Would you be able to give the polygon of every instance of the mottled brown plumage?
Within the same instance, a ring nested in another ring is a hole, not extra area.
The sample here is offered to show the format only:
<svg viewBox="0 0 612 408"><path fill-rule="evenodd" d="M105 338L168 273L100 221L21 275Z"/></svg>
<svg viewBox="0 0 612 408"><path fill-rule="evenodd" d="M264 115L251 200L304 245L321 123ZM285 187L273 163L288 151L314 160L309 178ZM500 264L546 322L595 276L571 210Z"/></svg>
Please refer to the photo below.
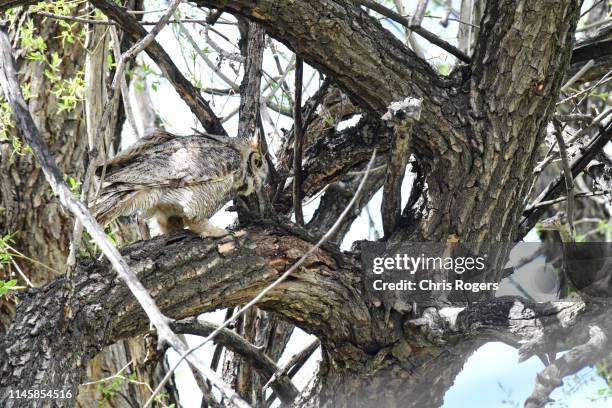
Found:
<svg viewBox="0 0 612 408"><path fill-rule="evenodd" d="M214 236L225 234L225 230L213 226L208 219L228 201L240 195L248 195L255 191L261 199L261 189L268 172L268 167L259 148L259 142L244 139L205 135L177 136L166 132L156 131L141 140L106 163L106 172L103 178L103 189L93 208L93 213L101 224L105 225L119 216L140 213L147 218L155 216L163 233L175 230L185 225L201 235ZM99 167L97 175L103 174L103 168Z"/></svg>

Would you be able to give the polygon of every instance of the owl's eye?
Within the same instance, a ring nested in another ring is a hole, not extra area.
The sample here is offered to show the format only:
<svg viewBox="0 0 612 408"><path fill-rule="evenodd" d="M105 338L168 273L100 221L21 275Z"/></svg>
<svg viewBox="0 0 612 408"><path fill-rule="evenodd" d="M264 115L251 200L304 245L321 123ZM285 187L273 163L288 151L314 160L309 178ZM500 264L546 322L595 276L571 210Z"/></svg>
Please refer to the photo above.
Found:
<svg viewBox="0 0 612 408"><path fill-rule="evenodd" d="M258 154L254 154L252 158L252 165L256 168L257 168L261 167L263 163L261 158Z"/></svg>

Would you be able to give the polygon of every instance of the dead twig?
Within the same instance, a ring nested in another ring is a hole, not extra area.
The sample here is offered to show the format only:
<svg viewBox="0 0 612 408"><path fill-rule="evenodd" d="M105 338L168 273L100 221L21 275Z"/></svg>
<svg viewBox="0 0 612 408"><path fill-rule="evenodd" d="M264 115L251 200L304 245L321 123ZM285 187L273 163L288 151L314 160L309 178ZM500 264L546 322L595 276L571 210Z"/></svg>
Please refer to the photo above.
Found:
<svg viewBox="0 0 612 408"><path fill-rule="evenodd" d="M356 0L355 3L375 11L384 16L408 28L422 37L431 43L439 47L448 52L467 64L471 63L471 58L463 52L434 34L420 26L413 26L410 20L380 4L371 0Z"/></svg>
<svg viewBox="0 0 612 408"><path fill-rule="evenodd" d="M264 390L271 386L283 376L287 375L288 371L293 367L300 362L304 361L304 360L307 355L309 357L320 345L320 339L315 339L306 347L302 350L296 353L271 376L267 383L263 386L263 390Z"/></svg>
<svg viewBox="0 0 612 408"><path fill-rule="evenodd" d="M564 201L568 198L564 196L554 199L540 202L526 208L524 212L528 212L536 208L547 207ZM585 198L599 196L603 196L608 195L612 193L612 191L595 191L591 192L580 193L574 194L574 198Z"/></svg>
<svg viewBox="0 0 612 408"><path fill-rule="evenodd" d="M263 353L261 349L246 340L234 331L226 328L220 331L214 341L219 345L223 345L229 350L239 355L245 360L250 363L255 370L266 379L275 378L272 387L274 391L284 403L291 403L299 393L295 386L285 374L282 378L274 376L280 369L272 359ZM219 327L218 325L192 317L171 323L172 329L179 333L186 333L201 336L207 336Z"/></svg>
<svg viewBox="0 0 612 408"><path fill-rule="evenodd" d="M567 206L567 220L569 227L570 236L573 242L575 238L575 230L573 220L574 198L574 190L573 177L565 143L563 136L563 128L559 120L553 119L553 123L555 128L554 134L556 138L560 153L562 166L564 174L567 198L566 202Z"/></svg>
<svg viewBox="0 0 612 408"><path fill-rule="evenodd" d="M301 194L302 180L303 134L301 105L302 97L303 65L303 60L299 55L296 59L295 83L294 123L293 128L294 132L293 171L294 175L293 180L293 206L296 223L302 227L304 224L304 220L302 206L302 198Z"/></svg>

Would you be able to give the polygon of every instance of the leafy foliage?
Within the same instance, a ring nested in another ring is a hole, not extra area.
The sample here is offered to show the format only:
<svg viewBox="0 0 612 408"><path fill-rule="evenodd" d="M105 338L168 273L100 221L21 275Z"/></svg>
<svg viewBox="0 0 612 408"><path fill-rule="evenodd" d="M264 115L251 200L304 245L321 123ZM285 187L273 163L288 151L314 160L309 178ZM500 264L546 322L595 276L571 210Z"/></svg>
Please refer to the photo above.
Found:
<svg viewBox="0 0 612 408"><path fill-rule="evenodd" d="M52 84L51 92L58 100L58 113L75 109L78 103L82 101L85 88L85 84L83 71L78 71L71 79L60 76L62 60L57 51L47 55L48 45L38 33L33 20L29 18L20 28L21 48L26 52L26 59L33 61L38 61L45 64L44 75ZM59 34L56 38L60 39L63 48L68 44L73 44L78 41L82 44L85 37L85 27L75 22L71 23L59 19L56 24L60 28ZM34 7L34 11L43 11L59 15L71 15L78 3L66 1L57 1L55 2L41 2ZM25 86L28 91L28 96L24 95L26 101L29 97L29 84ZM2 128L0 128L0 137L2 134Z"/></svg>
<svg viewBox="0 0 612 408"><path fill-rule="evenodd" d="M9 244L14 244L13 235L15 234L7 233L4 236L0 237L0 265L9 263L13 255L9 250Z"/></svg>
<svg viewBox="0 0 612 408"><path fill-rule="evenodd" d="M0 95L0 142L8 139L10 130L14 128L15 125L12 119L12 111L7 101Z"/></svg>
<svg viewBox="0 0 612 408"><path fill-rule="evenodd" d="M9 291L15 289L15 288L17 284L17 280L15 279L11 279L13 280L6 281L0 280L0 298L1 298L6 295Z"/></svg>

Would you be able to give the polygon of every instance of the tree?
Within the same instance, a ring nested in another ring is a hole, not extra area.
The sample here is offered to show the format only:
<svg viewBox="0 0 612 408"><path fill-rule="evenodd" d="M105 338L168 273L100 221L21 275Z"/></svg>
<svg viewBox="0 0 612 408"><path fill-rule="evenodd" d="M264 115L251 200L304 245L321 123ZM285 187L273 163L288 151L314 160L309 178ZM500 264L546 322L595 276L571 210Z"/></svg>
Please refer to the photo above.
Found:
<svg viewBox="0 0 612 408"><path fill-rule="evenodd" d="M552 200L566 194L568 238L574 239L574 220L588 205L574 211L575 195L571 181L585 171L599 193L610 192L611 164L603 150L612 133L608 120L583 115L584 101L572 102L605 86L609 64L608 25L579 43L574 42L582 2L574 0L462 2L461 17L477 23L478 29L463 29L457 50L420 26L428 2L423 0L410 20L372 1L196 1L195 6L211 10L206 21L210 26L224 13L235 15L241 34L241 56L225 56L246 63L241 87L239 137L262 128L263 104L284 111L261 97L262 60L266 34L297 54L293 128L282 141L267 193L271 204L267 212L257 214L252 203L237 203L240 225L246 232L229 241L196 237L188 232L123 245L121 253L155 299L176 333L210 333L210 327L191 319L201 313L245 304L298 260L339 217L354 194L364 173L369 175L355 205L361 209L379 188L384 188L382 211L385 251L410 243L440 243L447 252L461 243L472 243L477 251L490 254L486 282L500 282L511 243L520 240L544 215ZM572 350L556 361L549 361L525 406L542 406L564 376L603 359L609 350L611 326L604 301L579 296L541 304L517 297L495 298L491 291L461 299L447 298L436 290L424 294L428 301L407 298L404 307L371 299L358 250L342 253L329 241L311 255L291 277L271 290L242 320L237 332L253 343L267 344L268 357L220 336L216 340L242 358L227 364L226 378L249 403L263 406L261 384L268 380L292 330L289 323L317 336L324 356L317 378L301 403L326 406L438 406L469 355L484 343L495 338L520 347L523 357ZM86 363L104 347L148 331L148 318L107 262L85 257L77 263L73 278L59 277L20 299L12 323L0 341L0 402L10 407L25 403L9 397L10 390L34 388L44 376L47 389L69 389L74 395L84 379ZM207 131L218 134L227 132L201 93L180 71L155 38L144 49ZM460 61L448 75L442 75L415 50L382 26L372 10L454 54ZM91 4L121 29L132 44L143 39L147 31L127 10L108 0L90 0ZM301 60L326 76L321 88L301 106ZM400 187L410 156L416 177L406 207L400 208ZM302 198L316 195L327 186L313 219L301 226ZM535 184L545 162L560 156L563 172L540 185ZM275 393L286 403L296 396L286 376L273 383ZM336 131L335 122L360 113L358 124ZM341 242L354 217L344 218L332 241ZM548 140L555 140L560 149L542 153ZM3 11L32 1L12 1L0 7ZM610 201L595 210L608 219ZM275 85L286 92L289 88L282 74ZM365 167L374 150L376 171ZM582 92L568 94L570 86L582 86ZM297 225L284 218L294 211ZM598 67L582 73L585 63ZM572 128L583 125L579 139ZM39 125L45 135L55 133ZM67 220L56 221L66 230ZM556 228L566 235L564 223Z"/></svg>
<svg viewBox="0 0 612 408"><path fill-rule="evenodd" d="M75 190L79 191L90 155L89 140L95 140L96 125L105 96L103 79L113 67L108 65L110 36L105 26L93 26L90 32L86 26L72 22L52 19L42 14L49 13L71 16L94 10L89 6L56 1L55 4L43 3L38 7L12 9L10 15L12 40L16 47L15 56L20 67L20 80L24 85L24 96L29 95L30 109L36 113L37 126L47 135L46 142L53 147L57 162ZM21 144L18 132L12 120L6 120L0 139L2 177L0 199L0 230L5 238L9 232L13 247L26 257L39 262L16 258L0 269L0 280L9 280L12 276L3 276L5 271L25 282L15 269L14 263L33 285L40 286L65 272L73 223L54 198L40 169L36 167L33 155ZM141 341L126 340L113 345L97 356L88 369L88 378L99 378L106 372L116 372L132 359L146 354ZM15 299L2 297L0 301L0 334L6 331L14 313ZM91 406L99 394L95 387L87 387L80 392L79 403L83 406ZM149 390L133 387L131 399L144 403ZM138 367L140 379L146 381L154 377L150 365ZM117 131L119 135L125 116L123 106L117 109ZM134 239L127 234L118 234L118 238L127 243ZM141 2L132 2L129 7L137 9L142 7ZM117 136L115 142L118 146L122 137ZM139 398L138 391L145 393Z"/></svg>

